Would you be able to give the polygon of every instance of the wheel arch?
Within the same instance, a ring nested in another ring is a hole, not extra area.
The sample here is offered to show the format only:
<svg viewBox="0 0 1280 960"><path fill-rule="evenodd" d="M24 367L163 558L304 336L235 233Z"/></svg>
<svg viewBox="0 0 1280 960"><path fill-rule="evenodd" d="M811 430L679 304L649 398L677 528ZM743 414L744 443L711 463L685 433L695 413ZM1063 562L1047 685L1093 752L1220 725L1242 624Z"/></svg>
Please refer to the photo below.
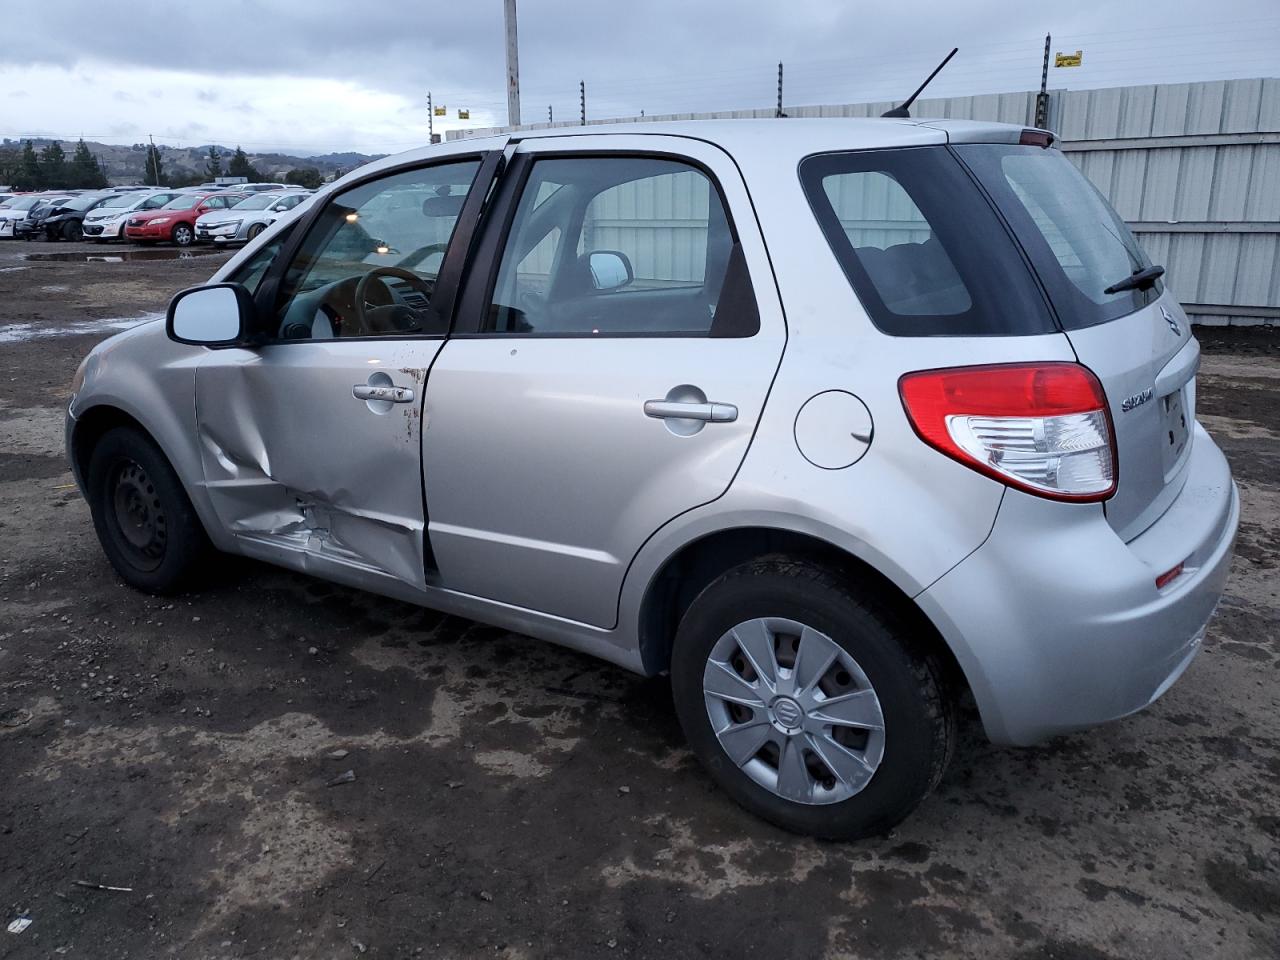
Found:
<svg viewBox="0 0 1280 960"><path fill-rule="evenodd" d="M957 693L968 690L968 682L953 651L928 616L897 583L866 560L833 543L810 533L769 526L745 526L720 530L689 541L667 558L650 579L641 602L637 634L644 671L652 675L668 670L676 628L693 600L716 578L738 565L772 556L803 560L824 567L869 591L892 606L919 642L938 654L947 671L947 679Z"/></svg>

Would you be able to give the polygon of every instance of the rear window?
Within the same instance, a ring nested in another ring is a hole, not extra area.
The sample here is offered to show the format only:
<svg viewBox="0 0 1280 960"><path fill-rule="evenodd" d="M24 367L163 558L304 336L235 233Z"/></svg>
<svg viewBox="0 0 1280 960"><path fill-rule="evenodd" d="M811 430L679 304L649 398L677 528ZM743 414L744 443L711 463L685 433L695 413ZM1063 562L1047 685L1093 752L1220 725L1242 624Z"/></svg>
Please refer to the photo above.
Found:
<svg viewBox="0 0 1280 960"><path fill-rule="evenodd" d="M806 196L832 250L875 325L887 334L902 336L987 336L1043 334L1057 329L1029 268L1006 228L967 172L945 146L849 152L808 157L799 165Z"/></svg>
<svg viewBox="0 0 1280 960"><path fill-rule="evenodd" d="M1159 283L1151 290L1105 294L1105 288L1152 264L1128 228L1099 192L1059 150L1001 144L964 144L954 148L994 200L1024 248L1046 288L1064 329L1076 329L1127 315L1157 298L1163 288Z"/></svg>

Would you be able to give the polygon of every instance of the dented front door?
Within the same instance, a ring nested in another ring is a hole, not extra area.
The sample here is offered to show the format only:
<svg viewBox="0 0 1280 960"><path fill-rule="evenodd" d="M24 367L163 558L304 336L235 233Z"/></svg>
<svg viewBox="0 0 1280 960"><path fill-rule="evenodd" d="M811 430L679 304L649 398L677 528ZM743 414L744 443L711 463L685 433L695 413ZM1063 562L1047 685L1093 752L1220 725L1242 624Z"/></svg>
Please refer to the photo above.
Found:
<svg viewBox="0 0 1280 960"><path fill-rule="evenodd" d="M242 551L291 566L377 588L379 576L421 589L425 584L421 414L427 373L448 334L452 297L485 192L475 184L494 174L499 154L447 156L418 166L401 166L361 179L328 197L307 222L298 243L285 248L258 293L258 346L211 351L196 371L196 416L208 493L224 529L238 539Z"/></svg>
<svg viewBox="0 0 1280 960"><path fill-rule="evenodd" d="M288 565L321 573L327 564L355 565L421 587L424 581L423 542L424 517L420 467L422 394L426 372L443 340L330 341L269 345L253 350L214 351L197 372L198 427L208 492L224 528L249 547L256 545Z"/></svg>

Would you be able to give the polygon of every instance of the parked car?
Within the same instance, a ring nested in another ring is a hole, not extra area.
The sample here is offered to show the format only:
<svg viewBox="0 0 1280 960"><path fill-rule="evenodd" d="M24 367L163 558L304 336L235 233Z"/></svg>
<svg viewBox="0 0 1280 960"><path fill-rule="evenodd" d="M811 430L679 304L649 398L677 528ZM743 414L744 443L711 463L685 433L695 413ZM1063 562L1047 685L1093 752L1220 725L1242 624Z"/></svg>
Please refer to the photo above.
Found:
<svg viewBox="0 0 1280 960"><path fill-rule="evenodd" d="M86 238L104 242L122 237L125 222L131 214L139 214L160 208L170 201L184 194L174 190L156 191L153 187L143 191L129 191L104 201L98 206L86 213L83 224L83 233Z"/></svg>
<svg viewBox="0 0 1280 960"><path fill-rule="evenodd" d="M209 284L176 295L164 324L143 325L100 344L77 371L67 421L68 454L106 556L126 583L153 593L200 585L210 549L241 554L570 646L646 675L669 673L676 714L711 778L746 808L788 829L839 839L886 831L937 785L956 745L956 701L967 689L993 742L1019 745L1129 715L1160 697L1193 661L1225 584L1240 502L1224 455L1194 417L1199 348L1182 309L1122 220L1042 131L982 122L788 119L537 131L444 145L372 163L344 179L230 259Z"/></svg>
<svg viewBox="0 0 1280 960"><path fill-rule="evenodd" d="M51 200L69 200L70 194L41 193L23 195L13 198L0 207L0 238L15 238L17 234L17 226L26 220L32 210Z"/></svg>
<svg viewBox="0 0 1280 960"><path fill-rule="evenodd" d="M227 210L211 211L200 216L196 222L196 240L224 244L239 244L255 238L281 213L291 210L311 195L309 191L257 193L245 198Z"/></svg>
<svg viewBox="0 0 1280 960"><path fill-rule="evenodd" d="M69 199L59 204L46 207L41 211L38 221L32 223L33 228L47 240L59 240L80 241L84 235L83 226L85 218L90 211L98 209L102 204L122 196L114 193L87 193Z"/></svg>
<svg viewBox="0 0 1280 960"><path fill-rule="evenodd" d="M238 191L252 193L271 192L282 191L291 189L289 185L283 183L273 182L256 182L252 183L239 184L234 188Z"/></svg>
<svg viewBox="0 0 1280 960"><path fill-rule="evenodd" d="M47 195L29 209L25 217L15 221L13 226L15 238L33 240L44 236L44 222L52 213L64 205L76 199L76 194L69 193L62 195Z"/></svg>
<svg viewBox="0 0 1280 960"><path fill-rule="evenodd" d="M141 243L169 241L178 246L188 246L195 241L195 221L200 215L211 211L224 210L243 198L244 194L228 193L184 193L172 199L159 208L148 212L136 212L128 217L125 222L124 235L126 239Z"/></svg>

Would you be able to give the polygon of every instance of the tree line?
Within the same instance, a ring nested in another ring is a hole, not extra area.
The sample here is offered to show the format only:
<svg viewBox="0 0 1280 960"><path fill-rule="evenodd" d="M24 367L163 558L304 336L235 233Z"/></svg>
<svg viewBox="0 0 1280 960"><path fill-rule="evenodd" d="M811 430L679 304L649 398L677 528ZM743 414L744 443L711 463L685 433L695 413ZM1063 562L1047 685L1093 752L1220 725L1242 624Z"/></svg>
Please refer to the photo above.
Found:
<svg viewBox="0 0 1280 960"><path fill-rule="evenodd" d="M53 189L102 188L109 185L103 166L81 138L69 159L59 141L52 141L37 152L32 140L26 140L20 150L14 147L0 148L0 181L22 191Z"/></svg>
<svg viewBox="0 0 1280 960"><path fill-rule="evenodd" d="M102 164L81 138L69 159L59 140L52 141L37 152L33 140L26 140L21 147L0 147L0 183L21 191L57 189L92 189L109 187L109 182ZM144 168L144 183L159 186L192 186L222 176L245 177L250 182L261 182L267 179L251 162L239 145L229 158L224 172L223 156L216 147L210 146L201 171L179 166L167 172L161 151L153 144L147 144ZM312 189L320 187L325 180L317 168L296 168L285 174L285 182Z"/></svg>

